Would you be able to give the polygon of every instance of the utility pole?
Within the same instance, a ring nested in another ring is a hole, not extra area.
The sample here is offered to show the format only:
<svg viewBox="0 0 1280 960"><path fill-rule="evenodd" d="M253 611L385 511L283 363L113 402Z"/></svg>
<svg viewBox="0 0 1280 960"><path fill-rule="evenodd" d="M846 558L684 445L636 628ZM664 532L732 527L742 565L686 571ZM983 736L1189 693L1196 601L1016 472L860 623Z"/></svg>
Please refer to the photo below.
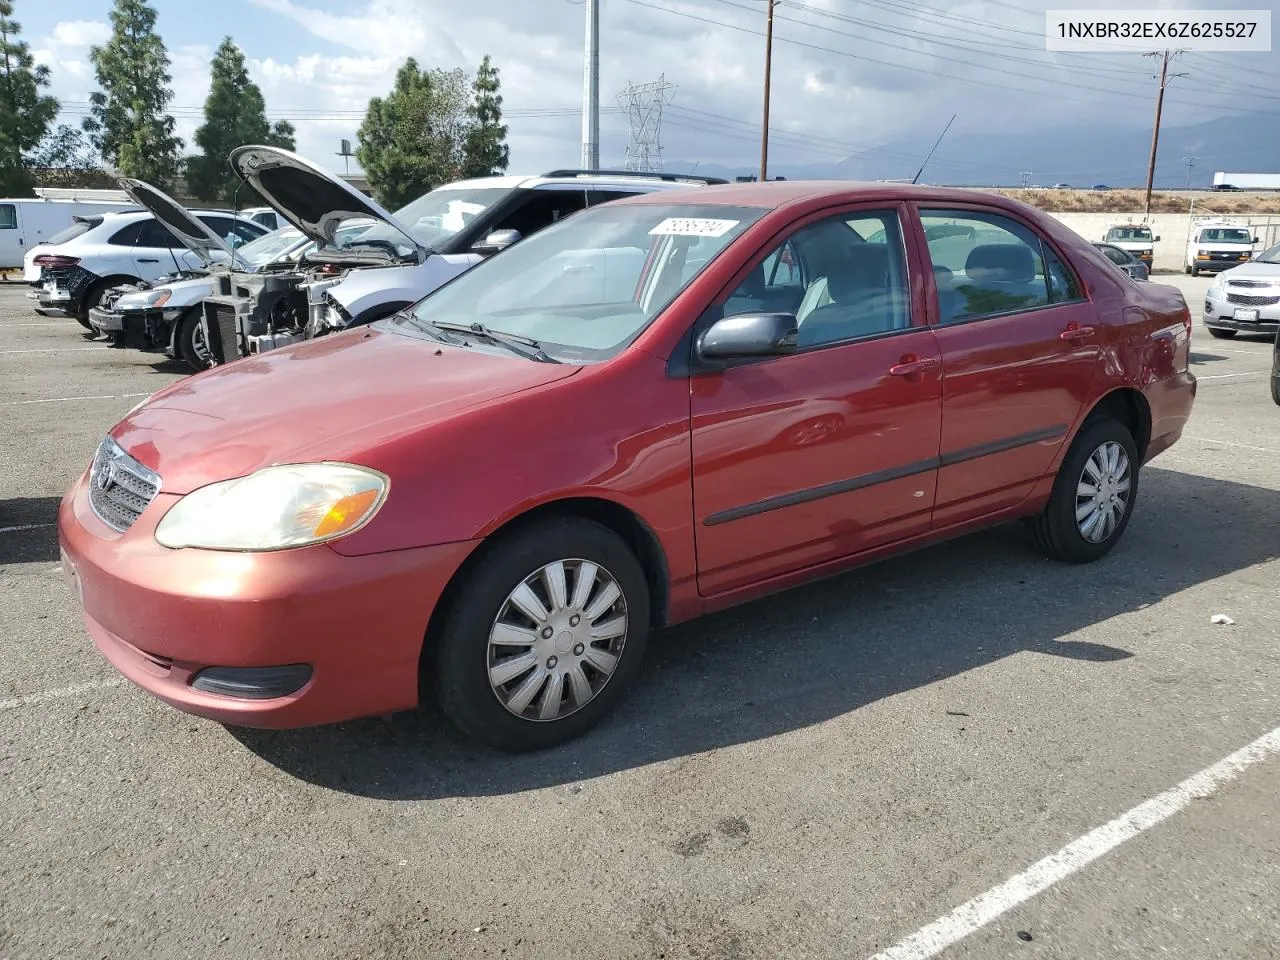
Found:
<svg viewBox="0 0 1280 960"><path fill-rule="evenodd" d="M1143 54L1148 57L1160 57L1160 66L1158 91L1145 197L1145 216L1149 217L1161 119L1164 92L1168 82L1177 77L1186 77L1186 73L1168 75L1168 62L1181 54L1182 50L1173 51L1165 50Z"/></svg>
<svg viewBox="0 0 1280 960"><path fill-rule="evenodd" d="M585 0L586 20L582 131L582 144L581 165L583 169L596 170L600 169L599 148L599 0Z"/></svg>
<svg viewBox="0 0 1280 960"><path fill-rule="evenodd" d="M760 171L759 180L764 183L767 179L767 170L770 127L771 69L774 15L776 0L766 0L767 8L766 40L765 55L763 104L763 125L761 147Z"/></svg>
<svg viewBox="0 0 1280 960"><path fill-rule="evenodd" d="M1186 188L1190 190L1190 185L1192 170L1194 163L1199 157L1189 156L1183 158L1185 164L1187 169Z"/></svg>

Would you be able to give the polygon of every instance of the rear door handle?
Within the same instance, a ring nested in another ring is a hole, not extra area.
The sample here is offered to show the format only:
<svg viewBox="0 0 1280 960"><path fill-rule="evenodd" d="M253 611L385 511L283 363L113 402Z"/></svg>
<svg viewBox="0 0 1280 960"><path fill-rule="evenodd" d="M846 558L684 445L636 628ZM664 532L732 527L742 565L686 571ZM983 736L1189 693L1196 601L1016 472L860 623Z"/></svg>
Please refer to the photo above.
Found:
<svg viewBox="0 0 1280 960"><path fill-rule="evenodd" d="M1061 340L1070 341L1085 339L1093 336L1095 332L1094 328L1090 326L1078 327L1073 324L1059 334Z"/></svg>
<svg viewBox="0 0 1280 960"><path fill-rule="evenodd" d="M909 377L940 368L940 361L936 358L917 359L909 355L902 358L901 362L889 368L889 374L893 376Z"/></svg>

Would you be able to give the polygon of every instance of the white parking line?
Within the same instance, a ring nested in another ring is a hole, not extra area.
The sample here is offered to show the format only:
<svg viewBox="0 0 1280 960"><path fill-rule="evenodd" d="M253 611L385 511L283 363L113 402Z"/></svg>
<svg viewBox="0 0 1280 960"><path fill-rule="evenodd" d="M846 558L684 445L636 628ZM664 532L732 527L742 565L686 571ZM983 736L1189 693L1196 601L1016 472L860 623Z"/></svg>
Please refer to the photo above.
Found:
<svg viewBox="0 0 1280 960"><path fill-rule="evenodd" d="M1200 442L1218 444L1223 446L1232 447L1270 453L1280 453L1280 449L1228 441L1210 438L1191 436L1184 434L1184 439Z"/></svg>
<svg viewBox="0 0 1280 960"><path fill-rule="evenodd" d="M1223 784L1235 779L1244 769L1280 752L1280 728L1276 728L1243 748L1076 840L1001 884L970 900L886 950L875 955L871 960L926 960L978 930L1011 909L1032 898L1118 846L1174 815L1195 800L1209 797Z"/></svg>
<svg viewBox="0 0 1280 960"><path fill-rule="evenodd" d="M97 400L107 400L146 397L151 394L145 393L133 393L121 395L98 395L34 399L0 402L0 405L22 405Z"/></svg>
<svg viewBox="0 0 1280 960"><path fill-rule="evenodd" d="M102 351L102 346L93 346L54 348L25 349L11 350L0 350L0 355L10 355L39 353L62 352L76 352L92 350L97 350Z"/></svg>
<svg viewBox="0 0 1280 960"><path fill-rule="evenodd" d="M52 527L56 525L53 523L39 523L5 527L0 527L0 534Z"/></svg>
<svg viewBox="0 0 1280 960"><path fill-rule="evenodd" d="M89 682L0 701L0 711L16 709L27 706L35 705L47 701L69 697L92 691L117 687L124 685L128 682L123 678L114 678Z"/></svg>
<svg viewBox="0 0 1280 960"><path fill-rule="evenodd" d="M1200 381L1241 377L1266 374L1270 371L1246 371L1248 372L1202 376L1197 375L1197 380Z"/></svg>
<svg viewBox="0 0 1280 960"><path fill-rule="evenodd" d="M0 329L4 329L12 327L34 327L78 323L78 321L71 319L62 319L50 318L52 319L42 322L0 323Z"/></svg>

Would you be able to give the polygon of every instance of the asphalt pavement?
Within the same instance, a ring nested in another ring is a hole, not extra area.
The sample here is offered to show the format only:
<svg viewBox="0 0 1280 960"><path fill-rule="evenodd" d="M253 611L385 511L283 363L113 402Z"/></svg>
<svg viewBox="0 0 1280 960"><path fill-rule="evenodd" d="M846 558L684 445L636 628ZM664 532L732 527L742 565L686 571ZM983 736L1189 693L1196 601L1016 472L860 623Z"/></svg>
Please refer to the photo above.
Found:
<svg viewBox="0 0 1280 960"><path fill-rule="evenodd" d="M1018 526L976 535L684 625L655 637L639 682L620 710L589 736L547 753L512 758L462 745L430 711L298 732L238 731L178 713L121 681L88 642L60 573L53 521L58 499L89 459L100 436L144 396L184 375L163 357L87 342L75 321L39 318L12 284L0 295L0 693L0 960L63 958L663 958L1130 958L1280 957L1280 597L1280 412L1266 392L1271 345L1258 339L1213 340L1198 323L1193 343L1200 392L1186 438L1144 470L1136 511L1123 541L1102 563L1078 568L1043 560ZM1159 275L1184 289L1194 310L1209 279Z"/></svg>

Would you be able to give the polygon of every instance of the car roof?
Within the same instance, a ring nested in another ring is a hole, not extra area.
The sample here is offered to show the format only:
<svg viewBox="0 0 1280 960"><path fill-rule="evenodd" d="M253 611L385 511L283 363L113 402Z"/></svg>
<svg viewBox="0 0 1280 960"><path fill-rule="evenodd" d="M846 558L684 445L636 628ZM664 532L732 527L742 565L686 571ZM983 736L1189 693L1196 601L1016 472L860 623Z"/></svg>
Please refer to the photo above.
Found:
<svg viewBox="0 0 1280 960"><path fill-rule="evenodd" d="M667 190L685 187L705 188L697 183L697 176L690 175L687 181L664 180L657 176L647 177L643 175L610 175L606 173L582 173L571 175L511 175L477 178L453 182L439 186L438 190L485 189L532 189L549 185L555 186L578 187L586 185L636 189L640 191Z"/></svg>
<svg viewBox="0 0 1280 960"><path fill-rule="evenodd" d="M775 209L805 201L822 200L838 203L865 200L904 200L958 203L974 203L1020 210L1032 209L1026 204L998 194L969 189L941 187L872 181L827 180L819 181L788 180L711 185L679 190L662 196L661 202L739 206ZM613 202L630 204L658 202L652 197L639 196Z"/></svg>

